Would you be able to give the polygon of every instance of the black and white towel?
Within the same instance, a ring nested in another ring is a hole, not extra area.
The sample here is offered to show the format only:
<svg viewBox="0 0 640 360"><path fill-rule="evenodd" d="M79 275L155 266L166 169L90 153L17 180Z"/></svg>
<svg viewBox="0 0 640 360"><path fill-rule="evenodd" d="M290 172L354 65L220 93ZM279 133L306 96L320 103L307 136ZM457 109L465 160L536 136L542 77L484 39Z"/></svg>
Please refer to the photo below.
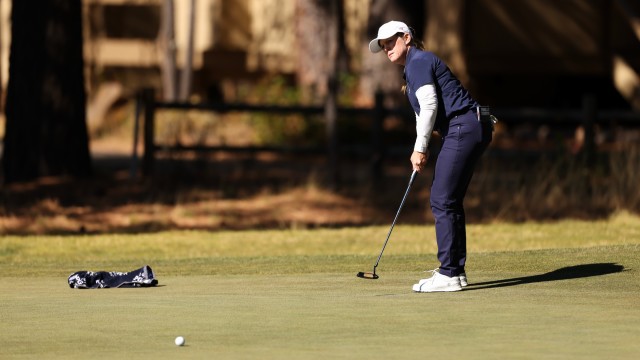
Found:
<svg viewBox="0 0 640 360"><path fill-rule="evenodd" d="M107 288L119 288L142 287L147 287L156 286L158 282L151 268L147 265L143 267L129 272L113 272L101 271L97 272L87 271L79 271L72 274L68 277L68 283L71 288L82 289Z"/></svg>

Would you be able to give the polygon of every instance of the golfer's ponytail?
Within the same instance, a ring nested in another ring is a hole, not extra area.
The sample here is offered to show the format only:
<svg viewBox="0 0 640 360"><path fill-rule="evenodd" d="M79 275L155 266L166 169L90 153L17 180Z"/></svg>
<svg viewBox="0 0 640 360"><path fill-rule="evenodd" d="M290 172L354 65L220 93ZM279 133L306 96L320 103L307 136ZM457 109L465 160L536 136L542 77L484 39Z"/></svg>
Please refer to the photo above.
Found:
<svg viewBox="0 0 640 360"><path fill-rule="evenodd" d="M409 26L410 32L409 36L410 35L411 39L408 45L408 46L413 47L419 50L424 50L424 46L423 41L417 38L414 34L415 34L415 30ZM406 77L405 79L403 75L404 83L401 90L403 94L406 94L406 86L407 88Z"/></svg>
<svg viewBox="0 0 640 360"><path fill-rule="evenodd" d="M418 38L413 34L415 34L415 30L413 28L409 27L410 31L411 31L409 35L411 36L411 40L409 44L407 45L414 47L419 50L425 50L424 46L423 41Z"/></svg>

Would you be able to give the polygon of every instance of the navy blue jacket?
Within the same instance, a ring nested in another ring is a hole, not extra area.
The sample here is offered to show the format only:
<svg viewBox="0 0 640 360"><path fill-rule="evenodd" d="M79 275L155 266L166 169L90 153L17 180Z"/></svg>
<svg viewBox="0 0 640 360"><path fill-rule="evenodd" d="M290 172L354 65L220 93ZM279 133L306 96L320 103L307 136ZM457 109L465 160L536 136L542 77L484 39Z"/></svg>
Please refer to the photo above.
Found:
<svg viewBox="0 0 640 360"><path fill-rule="evenodd" d="M416 49L412 46L408 52L405 64L404 72L407 83L407 95L413 109L416 114L420 114L420 108L415 92L421 87L428 84L435 84L438 100L438 109L436 121L434 128L437 130L442 129L454 117L465 113L475 108L478 104L455 76L444 62L433 53Z"/></svg>

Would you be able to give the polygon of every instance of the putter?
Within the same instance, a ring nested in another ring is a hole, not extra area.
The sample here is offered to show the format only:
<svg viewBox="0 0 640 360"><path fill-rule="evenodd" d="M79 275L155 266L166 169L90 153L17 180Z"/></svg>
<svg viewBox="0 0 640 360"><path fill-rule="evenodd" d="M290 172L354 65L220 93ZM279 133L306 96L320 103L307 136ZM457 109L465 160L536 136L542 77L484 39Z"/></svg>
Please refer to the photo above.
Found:
<svg viewBox="0 0 640 360"><path fill-rule="evenodd" d="M373 272L358 272L356 277L367 279L378 279L379 277L376 273L376 269L379 264L380 260L388 242L393 229L408 195L417 174L417 171L414 170L410 178L408 186L396 214L389 231L381 251L373 268Z"/></svg>

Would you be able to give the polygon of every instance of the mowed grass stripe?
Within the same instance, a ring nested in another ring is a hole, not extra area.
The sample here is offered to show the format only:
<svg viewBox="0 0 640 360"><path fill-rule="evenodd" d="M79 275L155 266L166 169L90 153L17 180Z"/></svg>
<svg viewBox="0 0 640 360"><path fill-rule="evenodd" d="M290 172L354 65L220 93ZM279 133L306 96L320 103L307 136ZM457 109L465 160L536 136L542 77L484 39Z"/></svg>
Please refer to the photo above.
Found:
<svg viewBox="0 0 640 360"><path fill-rule="evenodd" d="M142 255L138 258L111 260L107 258L99 260L70 262L66 263L32 261L34 262L6 263L0 265L1 277L18 277L25 278L41 276L55 276L66 281L66 277L73 272L81 270L100 271L129 271L147 264L151 266L158 277L179 275L183 276L202 275L276 275L324 273L328 274L349 273L355 274L359 271L371 271L377 255L302 255L247 257L219 257L184 259L175 259L154 260ZM550 271L563 267L568 263L575 265L587 263L594 256L599 255L601 259L609 258L608 252L618 253L622 251L637 253L640 249L640 245L621 245L587 248L555 249L519 251L515 253L524 254L516 267L506 265L501 259L512 256L513 251L505 252L486 252L469 254L467 266L473 272L494 272L508 269L513 272L523 274ZM381 275L387 272L411 272L420 277L427 276L425 272L438 266L435 254L424 254L404 255L384 254L376 271ZM533 251L544 259L532 258L524 255Z"/></svg>

